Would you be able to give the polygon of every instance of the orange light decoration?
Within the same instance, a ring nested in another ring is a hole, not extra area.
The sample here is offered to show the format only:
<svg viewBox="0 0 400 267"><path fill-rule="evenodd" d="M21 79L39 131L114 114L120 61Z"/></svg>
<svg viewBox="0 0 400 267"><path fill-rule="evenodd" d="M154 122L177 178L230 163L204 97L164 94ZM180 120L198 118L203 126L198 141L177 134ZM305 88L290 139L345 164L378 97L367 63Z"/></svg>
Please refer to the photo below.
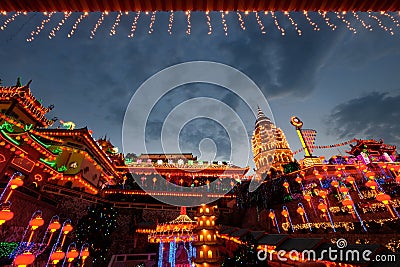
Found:
<svg viewBox="0 0 400 267"><path fill-rule="evenodd" d="M389 204L391 199L392 198L388 195L384 193L381 192L377 194L376 199L378 201L382 202L388 210L394 219L396 216L393 211Z"/></svg>
<svg viewBox="0 0 400 267"><path fill-rule="evenodd" d="M332 186L336 188L340 187L339 186L339 182L335 180L334 179L331 183Z"/></svg>
<svg viewBox="0 0 400 267"><path fill-rule="evenodd" d="M272 221L274 227L275 225L275 213L271 211L270 210L268 217L269 215L269 217Z"/></svg>
<svg viewBox="0 0 400 267"><path fill-rule="evenodd" d="M73 226L69 223L68 223L64 225L61 231L62 231L63 235L63 238L61 243L61 247L62 247L65 241L67 234L69 233L73 230Z"/></svg>
<svg viewBox="0 0 400 267"><path fill-rule="evenodd" d="M285 188L288 194L289 192L289 184L286 180L283 184L283 185Z"/></svg>
<svg viewBox="0 0 400 267"><path fill-rule="evenodd" d="M77 249L73 247L73 248L68 251L66 255L66 257L68 262L72 262L73 260L79 256L79 252L76 250Z"/></svg>
<svg viewBox="0 0 400 267"><path fill-rule="evenodd" d="M301 184L302 182L302 178L298 177L294 180L298 183Z"/></svg>
<svg viewBox="0 0 400 267"><path fill-rule="evenodd" d="M17 256L16 257L14 261L14 265L18 266L19 267L25 267L31 264L35 261L36 257L30 252L24 252L24 253Z"/></svg>
<svg viewBox="0 0 400 267"><path fill-rule="evenodd" d="M297 211L297 212L302 218L303 223L305 223L304 214L305 213L304 209L300 206L299 206L296 211Z"/></svg>
<svg viewBox="0 0 400 267"><path fill-rule="evenodd" d="M6 198L4 201L4 202L8 202L14 190L23 185L24 183L22 179L23 177L21 174L10 181L9 184L10 189L11 189ZM8 188L3 189L5 190Z"/></svg>
<svg viewBox="0 0 400 267"><path fill-rule="evenodd" d="M288 220L288 212L285 208L284 211L283 209L281 213L285 218L287 222Z"/></svg>
<svg viewBox="0 0 400 267"><path fill-rule="evenodd" d="M400 183L400 176L399 174L396 178L396 181L399 185Z"/></svg>
<svg viewBox="0 0 400 267"><path fill-rule="evenodd" d="M308 203L308 204L311 209L311 199L312 199L311 195L305 195L304 198Z"/></svg>
<svg viewBox="0 0 400 267"><path fill-rule="evenodd" d="M348 194L349 190L347 187L343 186L342 185L339 189L339 190L342 194L346 196Z"/></svg>
<svg viewBox="0 0 400 267"><path fill-rule="evenodd" d="M84 245L86 247L82 247L80 254L80 259L81 257L82 261L81 267L83 267L85 263L86 259L90 254L89 249L89 247Z"/></svg>
<svg viewBox="0 0 400 267"><path fill-rule="evenodd" d="M59 248L51 254L50 259L52 263L56 265L59 261L63 260L65 256L65 253L60 249L62 248Z"/></svg>
<svg viewBox="0 0 400 267"><path fill-rule="evenodd" d="M319 192L319 196L323 198L324 202L326 198L328 194L329 193L325 190L320 190Z"/></svg>
<svg viewBox="0 0 400 267"><path fill-rule="evenodd" d="M372 180L373 179L375 178L375 173L371 171L367 171L366 174L367 177Z"/></svg>
<svg viewBox="0 0 400 267"><path fill-rule="evenodd" d="M14 217L14 213L10 210L10 204L6 205L8 204L3 203L0 212L0 225L1 225L10 220Z"/></svg>
<svg viewBox="0 0 400 267"><path fill-rule="evenodd" d="M375 191L377 187L377 185L376 181L372 180L369 180L369 181L365 183L365 185Z"/></svg>
<svg viewBox="0 0 400 267"><path fill-rule="evenodd" d="M40 227L43 226L44 222L43 218L42 218L41 214L36 215L29 223L29 226L31 226L31 229L34 230L35 230Z"/></svg>

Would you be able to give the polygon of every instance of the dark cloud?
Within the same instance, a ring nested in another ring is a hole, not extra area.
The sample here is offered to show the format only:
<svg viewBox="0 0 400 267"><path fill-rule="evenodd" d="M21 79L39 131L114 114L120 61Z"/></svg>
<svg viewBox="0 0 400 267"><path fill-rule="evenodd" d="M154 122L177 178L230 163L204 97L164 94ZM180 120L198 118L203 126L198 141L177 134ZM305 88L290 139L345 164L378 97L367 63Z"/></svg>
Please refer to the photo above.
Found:
<svg viewBox="0 0 400 267"><path fill-rule="evenodd" d="M352 99L344 103L337 105L331 112L326 122L328 125L330 135L336 135L340 138L366 138L383 139L386 143L398 145L400 144L400 112L398 108L400 105L400 94L390 94L386 92L373 92L360 97Z"/></svg>

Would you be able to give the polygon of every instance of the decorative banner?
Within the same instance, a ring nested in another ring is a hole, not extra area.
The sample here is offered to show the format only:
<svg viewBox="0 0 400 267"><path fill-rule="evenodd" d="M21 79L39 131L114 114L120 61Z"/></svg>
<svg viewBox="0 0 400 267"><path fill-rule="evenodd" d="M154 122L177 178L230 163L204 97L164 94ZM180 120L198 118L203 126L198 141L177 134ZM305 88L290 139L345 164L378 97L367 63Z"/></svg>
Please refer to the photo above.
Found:
<svg viewBox="0 0 400 267"><path fill-rule="evenodd" d="M29 173L32 172L33 168L34 168L35 164L34 162L26 158L14 157L11 163L23 170Z"/></svg>
<svg viewBox="0 0 400 267"><path fill-rule="evenodd" d="M351 143L357 142L357 139L354 138L354 139L344 142L336 144L331 145L319 146L312 146L313 149L326 149L339 147L347 145ZM294 156L304 150L302 148L293 152Z"/></svg>
<svg viewBox="0 0 400 267"><path fill-rule="evenodd" d="M317 134L316 130L310 129L301 129L302 134L304 138L304 140L309 150L310 154L312 154L314 149L313 149L314 147L316 135Z"/></svg>

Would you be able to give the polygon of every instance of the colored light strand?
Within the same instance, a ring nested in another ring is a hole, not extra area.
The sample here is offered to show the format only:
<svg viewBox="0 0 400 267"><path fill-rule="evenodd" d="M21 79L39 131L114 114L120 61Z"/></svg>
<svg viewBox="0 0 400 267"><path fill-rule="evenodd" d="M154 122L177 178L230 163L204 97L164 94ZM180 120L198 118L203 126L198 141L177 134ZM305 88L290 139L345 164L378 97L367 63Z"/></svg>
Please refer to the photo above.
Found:
<svg viewBox="0 0 400 267"><path fill-rule="evenodd" d="M400 27L400 23L399 20L398 20L392 15L386 12L381 12L381 15L383 15L391 19L394 24L396 24L397 27Z"/></svg>
<svg viewBox="0 0 400 267"><path fill-rule="evenodd" d="M186 34L189 35L191 34L191 11L186 11L187 21L187 27Z"/></svg>
<svg viewBox="0 0 400 267"><path fill-rule="evenodd" d="M54 38L56 34L61 28L65 23L67 19L71 16L72 12L65 12L64 15L63 19L57 24L57 26L52 29L48 37L50 39Z"/></svg>
<svg viewBox="0 0 400 267"><path fill-rule="evenodd" d="M320 29L318 25L314 21L313 22L309 16L307 11L304 11L303 13L306 18L306 19L311 26L312 26L314 31L319 31Z"/></svg>
<svg viewBox="0 0 400 267"><path fill-rule="evenodd" d="M297 33L300 37L302 35L302 31L299 29L298 24L294 21L292 17L291 17L289 12L285 11L284 14L288 18L290 22L297 32Z"/></svg>
<svg viewBox="0 0 400 267"><path fill-rule="evenodd" d="M212 34L212 30L211 19L209 13L209 11L206 11L207 24L208 28L208 35L211 35Z"/></svg>
<svg viewBox="0 0 400 267"><path fill-rule="evenodd" d="M351 26L351 24L347 19L346 21L345 15L342 15L338 12L333 12L335 13L337 18L341 20L345 24L347 29L351 31L355 34L357 33L357 32L355 28Z"/></svg>
<svg viewBox="0 0 400 267"><path fill-rule="evenodd" d="M171 10L169 18L168 31L168 32L171 36L172 32L172 28L174 19L174 12Z"/></svg>
<svg viewBox="0 0 400 267"><path fill-rule="evenodd" d="M319 15L322 16L322 17L327 25L333 30L334 30L338 27L335 24L330 21L329 17L326 16L327 12L324 12L318 11Z"/></svg>
<svg viewBox="0 0 400 267"><path fill-rule="evenodd" d="M274 21L274 23L276 27L281 33L282 37L283 36L285 35L285 31L284 28L279 25L277 18L275 15L275 13L276 12L272 11L270 12L272 17Z"/></svg>
<svg viewBox="0 0 400 267"><path fill-rule="evenodd" d="M9 18L5 21L4 22L2 26L0 28L2 31L5 30L5 29L8 25L9 24L15 20L15 18L22 14L22 12L17 12L14 14Z"/></svg>
<svg viewBox="0 0 400 267"><path fill-rule="evenodd" d="M223 11L221 11L221 21L222 23L225 36L229 35L228 34L228 27L226 21L225 16Z"/></svg>
<svg viewBox="0 0 400 267"><path fill-rule="evenodd" d="M356 19L356 20L360 22L363 27L368 30L371 31L373 30L371 25L366 23L357 13L353 11L352 14Z"/></svg>
<svg viewBox="0 0 400 267"><path fill-rule="evenodd" d="M373 19L376 20L380 28L384 30L390 34L390 35L394 35L393 29L390 27L385 26L379 18L371 13L372 12L368 12L368 17Z"/></svg>
<svg viewBox="0 0 400 267"><path fill-rule="evenodd" d="M260 27L261 32L262 34L266 34L265 30L265 26L264 26L258 13L259 12L254 12L257 22Z"/></svg>
<svg viewBox="0 0 400 267"><path fill-rule="evenodd" d="M30 38L26 38L27 42L32 42L34 39L36 34L37 36L43 29L48 22L50 22L51 18L55 13L56 12L52 12L48 14L46 13L44 13L46 17L46 18L43 19L40 25L41 26L37 26L36 30L32 31L31 34Z"/></svg>
<svg viewBox="0 0 400 267"><path fill-rule="evenodd" d="M153 11L151 17L151 21L149 26L149 30L148 33L151 34L154 32L154 28L153 27L155 22L156 16L156 11Z"/></svg>
<svg viewBox="0 0 400 267"><path fill-rule="evenodd" d="M75 22L71 30L68 35L68 38L72 37L74 34L78 26L84 18L88 16L88 12L83 12L85 13L81 14Z"/></svg>
<svg viewBox="0 0 400 267"><path fill-rule="evenodd" d="M124 14L120 11L119 11L117 16L114 22L110 31L110 36L112 36L116 34L116 29L118 26L121 20L121 16Z"/></svg>
<svg viewBox="0 0 400 267"><path fill-rule="evenodd" d="M138 11L135 16L133 20L131 30L129 35L127 36L130 38L134 37L134 34L136 30L139 17L140 17L141 11Z"/></svg>
<svg viewBox="0 0 400 267"><path fill-rule="evenodd" d="M239 23L240 26L242 30L243 30L247 29L245 27L245 23L242 16L240 12L236 12L238 17Z"/></svg>
<svg viewBox="0 0 400 267"><path fill-rule="evenodd" d="M98 29L103 22L105 18L105 15L108 15L108 12L102 12L101 16L100 17L96 23L92 31L91 32L90 39L93 39Z"/></svg>

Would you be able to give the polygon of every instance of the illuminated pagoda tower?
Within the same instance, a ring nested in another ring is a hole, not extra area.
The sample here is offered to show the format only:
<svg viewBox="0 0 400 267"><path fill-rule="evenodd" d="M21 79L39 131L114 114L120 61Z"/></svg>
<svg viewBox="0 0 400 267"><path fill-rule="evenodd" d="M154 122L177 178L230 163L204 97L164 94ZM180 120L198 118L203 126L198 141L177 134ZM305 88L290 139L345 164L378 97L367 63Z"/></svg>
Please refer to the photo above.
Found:
<svg viewBox="0 0 400 267"><path fill-rule="evenodd" d="M167 223L158 224L155 231L150 234L148 238L150 243L159 243L159 250L158 267L173 267L177 266L182 267L192 267L192 261L196 253L195 248L191 245L195 238L193 231L196 225L196 221L192 220L186 213L186 208L181 206L181 213L177 218Z"/></svg>
<svg viewBox="0 0 400 267"><path fill-rule="evenodd" d="M256 167L256 175L259 177L268 172L270 168L272 168L279 172L283 173L283 165L287 164L293 161L293 153L290 148L285 136L282 130L274 125L269 118L265 116L261 109L258 107L257 119L255 125L255 129L251 140L254 160Z"/></svg>
<svg viewBox="0 0 400 267"><path fill-rule="evenodd" d="M203 204L199 207L195 217L197 220L197 227L194 229L197 234L197 241L193 244L196 248L196 257L194 260L197 266L220 266L222 261L222 256L221 258L219 248L221 245L221 243L217 236L218 232L215 224L217 212L217 206L208 206Z"/></svg>

